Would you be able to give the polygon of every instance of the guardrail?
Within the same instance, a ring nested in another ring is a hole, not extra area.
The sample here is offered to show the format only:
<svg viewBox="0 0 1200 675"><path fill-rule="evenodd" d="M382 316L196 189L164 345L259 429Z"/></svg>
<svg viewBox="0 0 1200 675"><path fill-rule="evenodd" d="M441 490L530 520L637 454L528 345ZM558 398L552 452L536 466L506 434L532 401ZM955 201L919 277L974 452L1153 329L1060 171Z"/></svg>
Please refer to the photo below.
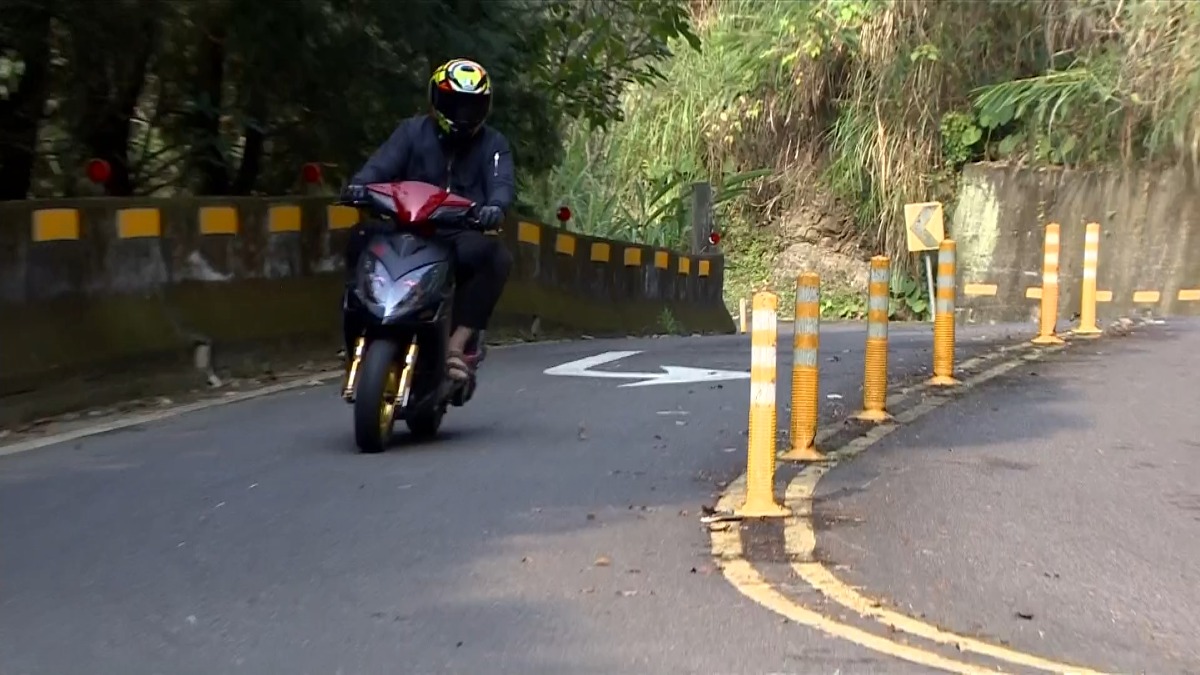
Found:
<svg viewBox="0 0 1200 675"><path fill-rule="evenodd" d="M181 366L189 369L196 345L206 345L216 355L271 354L277 350L317 348L333 353L340 344L339 308L343 243L358 217L357 210L329 205L329 197L288 198L86 199L0 203L0 398L28 393L62 378ZM515 256L514 270L495 316L493 328L604 336L664 332L664 321L674 330L730 333L735 328L722 300L723 256L693 255L575 234L545 224L512 221L499 233Z"/></svg>

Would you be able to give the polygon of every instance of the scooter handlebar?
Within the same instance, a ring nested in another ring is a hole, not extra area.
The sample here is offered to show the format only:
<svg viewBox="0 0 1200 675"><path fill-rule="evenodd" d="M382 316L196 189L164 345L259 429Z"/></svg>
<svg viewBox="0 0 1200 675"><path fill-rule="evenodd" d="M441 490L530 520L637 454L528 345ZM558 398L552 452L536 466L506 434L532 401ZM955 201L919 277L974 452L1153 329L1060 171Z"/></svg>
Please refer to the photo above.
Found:
<svg viewBox="0 0 1200 675"><path fill-rule="evenodd" d="M439 226L460 226L464 229L469 229L484 232L499 232L502 228L498 226L487 228L483 227L480 221L478 213L479 208L477 204L473 204L466 214L456 220L439 219L435 222ZM366 194L350 195L344 194L334 201L334 205L371 210L375 205L374 201Z"/></svg>

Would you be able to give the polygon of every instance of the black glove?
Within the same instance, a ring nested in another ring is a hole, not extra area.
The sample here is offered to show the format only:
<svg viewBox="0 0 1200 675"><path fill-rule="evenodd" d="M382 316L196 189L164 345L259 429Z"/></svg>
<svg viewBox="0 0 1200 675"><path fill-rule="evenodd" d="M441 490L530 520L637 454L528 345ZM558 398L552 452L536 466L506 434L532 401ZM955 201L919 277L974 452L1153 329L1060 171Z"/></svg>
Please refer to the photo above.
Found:
<svg viewBox="0 0 1200 675"><path fill-rule="evenodd" d="M362 203L366 201L367 197L367 188L363 185L347 185L342 191L340 197L340 201L351 203Z"/></svg>
<svg viewBox="0 0 1200 675"><path fill-rule="evenodd" d="M479 228L483 230L490 230L495 229L502 223L504 216L504 212L500 207L492 205L487 205L479 209L478 214Z"/></svg>

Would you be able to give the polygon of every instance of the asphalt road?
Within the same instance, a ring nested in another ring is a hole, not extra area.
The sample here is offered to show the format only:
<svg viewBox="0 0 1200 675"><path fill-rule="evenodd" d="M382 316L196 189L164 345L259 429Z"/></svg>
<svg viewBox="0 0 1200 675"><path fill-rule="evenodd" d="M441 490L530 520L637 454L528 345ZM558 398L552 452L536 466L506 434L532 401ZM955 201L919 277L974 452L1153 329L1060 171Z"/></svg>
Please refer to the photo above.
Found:
<svg viewBox="0 0 1200 675"><path fill-rule="evenodd" d="M854 462L834 469L819 486L815 508L819 554L843 580L882 598L891 606L949 629L1036 654L1110 672L1200 673L1200 462L1200 420L1196 376L1200 371L1200 321L1178 321L1141 328L1129 337L1075 345L1047 362L1025 365L890 435Z"/></svg>
<svg viewBox="0 0 1200 675"><path fill-rule="evenodd" d="M715 570L699 512L744 465L748 381L621 388L617 380L548 376L545 368L614 349L645 352L603 368L645 371L668 365L748 370L748 337L584 341L493 350L476 400L448 416L441 439L423 446L404 443L379 456L355 454L347 408L332 385L295 390L0 458L0 673L8 674L113 675L217 673L356 674L411 673L648 673L915 672L911 668L785 622L737 593ZM823 419L832 420L861 405L862 325L825 329L822 340ZM896 378L928 371L929 327L893 328L891 368ZM961 358L1008 334L1004 327L963 333ZM787 399L787 334L781 338L780 400Z"/></svg>

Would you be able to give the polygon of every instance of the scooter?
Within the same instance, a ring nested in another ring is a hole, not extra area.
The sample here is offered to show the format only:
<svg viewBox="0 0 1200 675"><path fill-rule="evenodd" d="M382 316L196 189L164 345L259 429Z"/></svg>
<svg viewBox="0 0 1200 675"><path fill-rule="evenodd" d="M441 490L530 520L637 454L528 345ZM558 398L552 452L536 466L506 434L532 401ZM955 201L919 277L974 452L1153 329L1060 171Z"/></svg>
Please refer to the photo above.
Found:
<svg viewBox="0 0 1200 675"><path fill-rule="evenodd" d="M414 181L366 185L362 199L337 203L362 210L371 217L394 225L394 230L374 233L367 243L343 303L344 318L361 327L351 355L342 391L343 400L352 405L356 444L363 453L381 453L391 440L395 421L403 419L414 439L428 439L436 436L449 405L460 407L472 398L476 388L475 375L461 382L449 377L446 366L456 285L455 264L451 249L431 237L438 228L478 227L476 203L431 184ZM484 336L479 331L468 346L466 358L478 367L486 355Z"/></svg>

